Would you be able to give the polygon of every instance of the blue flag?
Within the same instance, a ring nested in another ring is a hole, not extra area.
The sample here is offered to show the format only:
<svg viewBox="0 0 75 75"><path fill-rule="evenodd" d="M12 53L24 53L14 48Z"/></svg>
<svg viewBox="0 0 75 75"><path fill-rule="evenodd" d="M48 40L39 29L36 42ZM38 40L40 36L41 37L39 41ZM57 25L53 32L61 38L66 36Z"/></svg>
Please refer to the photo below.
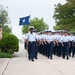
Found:
<svg viewBox="0 0 75 75"><path fill-rule="evenodd" d="M29 22L30 16L28 16L20 18L19 26L20 25L30 25L30 20Z"/></svg>

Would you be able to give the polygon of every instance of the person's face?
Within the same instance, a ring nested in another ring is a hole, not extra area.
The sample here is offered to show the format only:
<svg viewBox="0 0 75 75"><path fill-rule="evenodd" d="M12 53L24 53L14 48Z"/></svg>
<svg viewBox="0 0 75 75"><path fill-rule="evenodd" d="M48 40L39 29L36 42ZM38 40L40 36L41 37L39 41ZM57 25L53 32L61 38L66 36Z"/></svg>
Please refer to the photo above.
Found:
<svg viewBox="0 0 75 75"><path fill-rule="evenodd" d="M63 35L63 33L60 34Z"/></svg>
<svg viewBox="0 0 75 75"><path fill-rule="evenodd" d="M67 36L67 33L65 33L65 36Z"/></svg>
<svg viewBox="0 0 75 75"><path fill-rule="evenodd" d="M30 28L30 32L32 33L33 32L33 28Z"/></svg>
<svg viewBox="0 0 75 75"><path fill-rule="evenodd" d="M52 35L52 32L49 32L49 35Z"/></svg>

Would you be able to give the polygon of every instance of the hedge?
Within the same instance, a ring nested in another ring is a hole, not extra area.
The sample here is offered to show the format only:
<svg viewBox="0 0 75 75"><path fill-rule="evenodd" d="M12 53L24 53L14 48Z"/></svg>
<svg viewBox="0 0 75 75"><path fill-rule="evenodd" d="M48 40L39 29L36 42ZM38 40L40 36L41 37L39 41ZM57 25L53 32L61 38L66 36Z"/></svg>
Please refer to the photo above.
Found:
<svg viewBox="0 0 75 75"><path fill-rule="evenodd" d="M8 54L13 54L15 52L19 51L19 42L18 38L14 35L13 34L3 33L2 41L1 39L0 42L0 48L1 52L10 53Z"/></svg>

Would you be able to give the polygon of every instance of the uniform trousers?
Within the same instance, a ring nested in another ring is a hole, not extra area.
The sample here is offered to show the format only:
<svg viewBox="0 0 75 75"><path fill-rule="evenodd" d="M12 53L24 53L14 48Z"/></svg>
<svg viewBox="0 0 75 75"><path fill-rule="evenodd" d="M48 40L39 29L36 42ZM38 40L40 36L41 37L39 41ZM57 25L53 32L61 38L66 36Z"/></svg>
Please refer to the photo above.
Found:
<svg viewBox="0 0 75 75"><path fill-rule="evenodd" d="M69 52L69 42L64 42L63 45L64 43L63 53L63 57L64 59L66 54L67 58L68 60Z"/></svg>
<svg viewBox="0 0 75 75"><path fill-rule="evenodd" d="M72 43L72 41L70 41L69 53L69 56L71 56L72 48L73 48Z"/></svg>
<svg viewBox="0 0 75 75"><path fill-rule="evenodd" d="M74 57L75 53L75 41L72 49L72 57Z"/></svg>
<svg viewBox="0 0 75 75"><path fill-rule="evenodd" d="M53 49L54 45L53 41L51 41L49 47L50 45L49 54L49 55L52 60Z"/></svg>
<svg viewBox="0 0 75 75"><path fill-rule="evenodd" d="M35 41L31 42L28 42L28 58L30 59L34 59L35 55L35 51L36 43Z"/></svg>

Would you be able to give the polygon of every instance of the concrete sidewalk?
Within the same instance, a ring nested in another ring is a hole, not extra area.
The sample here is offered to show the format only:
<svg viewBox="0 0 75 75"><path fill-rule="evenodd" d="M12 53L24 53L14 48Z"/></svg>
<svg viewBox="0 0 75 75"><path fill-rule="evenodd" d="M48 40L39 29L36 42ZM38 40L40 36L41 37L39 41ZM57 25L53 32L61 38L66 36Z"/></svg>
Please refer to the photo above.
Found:
<svg viewBox="0 0 75 75"><path fill-rule="evenodd" d="M70 57L70 59L69 60L63 59L60 57L53 56L53 60L48 59L45 57L39 54L38 56L38 60L36 60L33 62L28 60L26 56L26 52L23 48L23 44L21 42L20 47L20 51L16 53L14 53L14 57L10 59L8 58L0 58L0 75L75 75L75 58Z"/></svg>

